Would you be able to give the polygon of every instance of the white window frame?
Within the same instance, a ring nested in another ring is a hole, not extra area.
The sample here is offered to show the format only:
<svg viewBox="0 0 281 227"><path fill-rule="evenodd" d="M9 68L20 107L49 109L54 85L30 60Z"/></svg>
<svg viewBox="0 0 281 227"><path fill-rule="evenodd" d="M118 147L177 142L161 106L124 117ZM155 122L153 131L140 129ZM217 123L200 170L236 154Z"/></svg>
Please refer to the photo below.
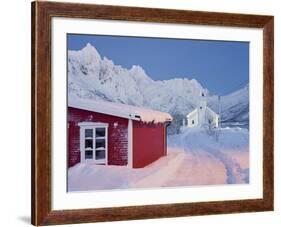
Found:
<svg viewBox="0 0 281 227"><path fill-rule="evenodd" d="M103 164L108 165L108 125L107 123L95 122L81 122L77 124L80 126L80 162L89 162L97 164ZM96 128L105 128L105 135L104 140L105 138L105 158L101 160L96 160ZM91 159L85 159L85 135L85 131L86 129L90 129L93 130L93 135L92 139L93 145L93 158Z"/></svg>

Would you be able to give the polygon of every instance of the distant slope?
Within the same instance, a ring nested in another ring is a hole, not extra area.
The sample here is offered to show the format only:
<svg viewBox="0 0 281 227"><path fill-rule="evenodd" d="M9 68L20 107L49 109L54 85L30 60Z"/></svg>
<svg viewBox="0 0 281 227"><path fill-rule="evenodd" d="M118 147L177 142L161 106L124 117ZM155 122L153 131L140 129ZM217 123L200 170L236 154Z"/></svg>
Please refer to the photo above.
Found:
<svg viewBox="0 0 281 227"><path fill-rule="evenodd" d="M221 97L220 102L218 102L218 100L217 96L214 96L210 98L210 107L217 112L219 112L219 104L220 106L221 112L220 116L221 115L222 124L226 126L237 126L249 128L249 86L247 83L247 85L240 89L228 95L224 96Z"/></svg>

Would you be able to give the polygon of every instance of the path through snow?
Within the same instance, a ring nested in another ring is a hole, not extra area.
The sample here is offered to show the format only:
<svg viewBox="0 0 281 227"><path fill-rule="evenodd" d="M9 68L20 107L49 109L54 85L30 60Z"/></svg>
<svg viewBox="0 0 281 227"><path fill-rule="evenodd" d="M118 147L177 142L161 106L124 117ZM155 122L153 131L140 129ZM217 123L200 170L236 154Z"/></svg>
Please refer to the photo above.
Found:
<svg viewBox="0 0 281 227"><path fill-rule="evenodd" d="M248 138L248 131L243 129L229 129L222 132L217 142L215 137L201 130L189 130L185 131L181 134L168 137L168 155L159 159L145 168L135 169L131 169L124 166L105 166L80 163L69 169L68 174L68 191L83 191L94 190L115 189L138 188L171 187L181 186L210 185L244 183L249 183L249 161Z"/></svg>

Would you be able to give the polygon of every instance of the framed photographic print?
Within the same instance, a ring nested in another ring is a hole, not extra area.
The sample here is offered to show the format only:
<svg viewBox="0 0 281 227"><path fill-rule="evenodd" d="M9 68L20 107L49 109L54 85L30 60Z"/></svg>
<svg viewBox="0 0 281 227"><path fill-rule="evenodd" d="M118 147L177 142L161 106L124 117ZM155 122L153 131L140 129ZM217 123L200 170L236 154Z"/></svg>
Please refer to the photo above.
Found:
<svg viewBox="0 0 281 227"><path fill-rule="evenodd" d="M127 7L71 3L37 2L32 2L32 225L44 225L154 218L273 210L274 191L273 176L273 94L274 18L270 16Z"/></svg>

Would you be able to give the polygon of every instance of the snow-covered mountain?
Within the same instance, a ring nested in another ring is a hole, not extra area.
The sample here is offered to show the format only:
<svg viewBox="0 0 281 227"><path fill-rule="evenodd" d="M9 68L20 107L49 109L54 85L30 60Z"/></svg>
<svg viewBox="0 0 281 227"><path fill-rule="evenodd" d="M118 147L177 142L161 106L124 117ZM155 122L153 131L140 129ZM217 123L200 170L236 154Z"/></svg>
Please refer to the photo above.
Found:
<svg viewBox="0 0 281 227"><path fill-rule="evenodd" d="M116 102L145 107L170 113L174 116L178 116L178 120L194 109L202 92L206 94L209 101L209 105L217 111L218 102L216 96L209 96L208 90L202 87L200 83L194 79L187 79L177 78L169 80L157 81L150 78L141 66L134 66L130 69L123 68L122 66L116 65L106 57L102 58L94 46L87 44L82 50L76 51L68 51L68 92L70 97L74 95L83 98ZM222 120L226 122L240 123L247 124L248 120L248 86L240 90L221 98L221 106Z"/></svg>

